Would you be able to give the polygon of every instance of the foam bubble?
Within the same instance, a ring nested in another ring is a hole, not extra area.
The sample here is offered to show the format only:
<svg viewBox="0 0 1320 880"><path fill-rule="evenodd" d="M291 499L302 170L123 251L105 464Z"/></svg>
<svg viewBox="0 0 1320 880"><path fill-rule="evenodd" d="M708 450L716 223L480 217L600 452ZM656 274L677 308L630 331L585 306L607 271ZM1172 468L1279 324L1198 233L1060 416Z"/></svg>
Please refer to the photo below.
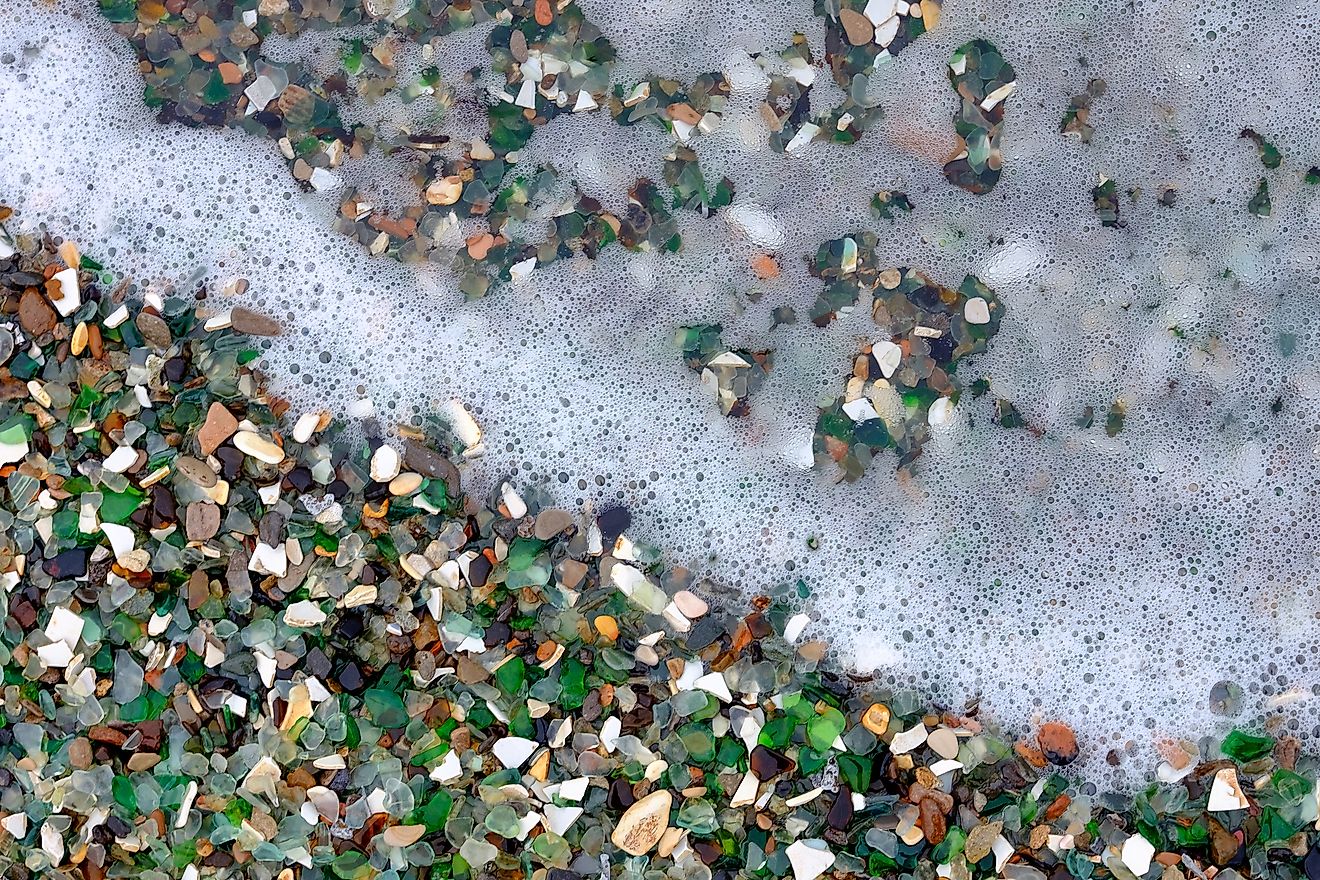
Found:
<svg viewBox="0 0 1320 880"><path fill-rule="evenodd" d="M1305 102L1316 91L1320 33L1313 13L1177 0L1148 12L1086 4L950 3L942 24L883 66L870 84L887 114L857 145L816 144L799 159L768 151L748 52L776 51L800 28L821 56L823 29L806 1L747 6L584 4L621 53L626 78L725 70L736 85L723 128L694 142L708 180L727 173L738 186L734 207L708 220L682 211L683 253L663 256L607 249L596 262L568 259L469 305L444 268L377 261L331 231L334 197L299 192L273 145L234 133L160 127L143 105L132 52L90 12L74 2L0 11L0 192L27 226L41 222L147 287L206 288L212 302L234 275L252 281L244 303L277 316L289 329L265 351L268 370L297 410L325 405L392 423L420 423L458 397L483 427L487 453L472 464L478 492L505 480L544 486L562 505L627 503L635 537L746 593L801 579L812 587L810 637L831 637L843 659L958 706L977 693L984 712L1013 727L1050 715L1073 721L1091 746L1083 771L1113 783L1103 752L1136 742L1120 774L1150 770L1155 739L1212 730L1206 699L1214 682L1232 677L1249 690L1245 721L1278 712L1286 729L1311 738L1320 677L1316 574L1320 379L1316 322L1320 196L1300 175L1320 154ZM804 321L770 330L772 309L791 304L803 316L820 289L802 258L823 241L867 226L880 233L879 256L950 286L972 272L993 285L1008 311L990 349L959 368L965 384L981 376L1020 409L1035 432L993 427L988 399L964 399L934 435L913 477L898 477L883 457L859 483L838 487L802 465L819 399L837 394L857 344L875 334L865 302L823 331ZM952 49L978 36L997 44L1019 72L1004 129L1005 173L991 194L973 197L943 180L957 102L944 71ZM554 120L531 139L524 162L553 161L609 206L638 174L659 178L669 140L649 126L617 127L604 116ZM742 421L724 418L671 342L678 325L720 323L730 347L775 350L775 366ZM1271 175L1272 218L1249 217L1245 207L1262 172L1254 149L1237 135L1248 124L1283 149L1284 167ZM1089 146L1058 134L1066 102L1097 75L1110 87L1093 105ZM1125 229L1100 229L1089 194L1101 173L1118 181ZM774 241L735 231L723 216L782 233L778 277L759 281L749 262ZM917 208L891 223L870 219L867 203L876 189L904 189ZM1075 423L1085 405L1102 414L1116 398L1127 405L1126 429L1114 438ZM373 159L350 172L403 200L397 164ZM455 35L445 81L482 62L481 40ZM1159 190L1178 186L1176 207L1157 205ZM369 111L373 120L408 111L386 103Z"/></svg>

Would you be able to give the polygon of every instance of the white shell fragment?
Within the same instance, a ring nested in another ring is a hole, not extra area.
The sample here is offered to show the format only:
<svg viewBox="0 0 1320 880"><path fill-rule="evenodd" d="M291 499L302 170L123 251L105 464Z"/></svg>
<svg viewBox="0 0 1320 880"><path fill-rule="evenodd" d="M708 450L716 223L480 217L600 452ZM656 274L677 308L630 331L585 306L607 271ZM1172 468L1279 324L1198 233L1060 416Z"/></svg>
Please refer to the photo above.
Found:
<svg viewBox="0 0 1320 880"><path fill-rule="evenodd" d="M536 741L520 737L511 736L502 738L496 741L492 749L493 753L503 766L510 769L519 769L540 746Z"/></svg>
<svg viewBox="0 0 1320 880"><path fill-rule="evenodd" d="M890 744L890 751L894 754L904 754L913 750L927 741L928 735L927 728L923 724L919 723L913 727L894 736Z"/></svg>
<svg viewBox="0 0 1320 880"><path fill-rule="evenodd" d="M62 317L69 317L81 306L81 296L76 269L67 268L57 273L52 278L59 283L61 294L59 299L54 301L55 307Z"/></svg>
<svg viewBox="0 0 1320 880"><path fill-rule="evenodd" d="M1238 778L1236 769L1232 767L1225 767L1217 772L1214 778L1208 800L1207 810L1213 812L1221 812L1245 809L1249 807L1250 801L1243 792Z"/></svg>
<svg viewBox="0 0 1320 880"><path fill-rule="evenodd" d="M308 599L289 605L284 614L284 621L287 625L300 628L318 626L327 619L327 615L313 602Z"/></svg>
<svg viewBox="0 0 1320 880"><path fill-rule="evenodd" d="M375 482L387 483L394 479L400 473L401 459L398 452L392 447L387 444L383 444L375 450L370 461L370 476Z"/></svg>
<svg viewBox="0 0 1320 880"><path fill-rule="evenodd" d="M1121 850L1121 861L1138 877L1143 876L1149 868L1156 851L1154 846L1143 836L1138 833L1127 838Z"/></svg>
<svg viewBox="0 0 1320 880"><path fill-rule="evenodd" d="M836 857L823 839L797 840L787 848L786 852L794 873L794 880L815 880L823 874L834 864Z"/></svg>

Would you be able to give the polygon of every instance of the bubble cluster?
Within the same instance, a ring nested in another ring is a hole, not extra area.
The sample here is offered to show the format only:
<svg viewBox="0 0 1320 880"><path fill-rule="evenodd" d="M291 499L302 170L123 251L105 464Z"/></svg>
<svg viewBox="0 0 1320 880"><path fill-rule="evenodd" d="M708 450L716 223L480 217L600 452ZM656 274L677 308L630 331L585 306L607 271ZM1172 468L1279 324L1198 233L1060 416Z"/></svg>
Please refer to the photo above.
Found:
<svg viewBox="0 0 1320 880"><path fill-rule="evenodd" d="M885 116L855 145L815 143L796 157L772 152L759 107L769 80L753 54L779 52L799 29L822 57L824 28L805 0L788 4L648 5L582 4L620 53L620 81L721 71L733 87L722 127L696 144L707 178L731 177L735 203L709 219L681 211L682 253L602 252L598 260L564 259L469 305L446 269L376 259L332 231L336 195L301 193L273 145L242 134L160 126L145 106L131 50L80 3L0 11L0 197L18 211L18 225L42 224L146 288L199 292L218 310L234 277L250 281L241 302L278 318L288 330L265 349L266 370L297 411L323 407L392 424L428 422L452 399L462 400L485 432L486 454L471 464L478 492L506 479L542 487L565 505L628 505L634 534L737 595L801 581L810 587L811 636L832 639L839 659L880 680L927 690L956 709L979 695L981 712L1014 729L1048 716L1075 723L1085 744L1083 773L1108 784L1151 769L1156 742L1277 716L1285 729L1313 738L1320 686L1319 368L1320 192L1302 173L1320 161L1320 136L1306 111L1319 86L1320 24L1295 9L1178 0L1156 8L949 1L940 26L879 67L869 85ZM824 240L873 229L883 265L915 267L945 287L976 274L1007 306L990 349L958 368L962 385L987 378L992 394L962 399L948 424L937 426L910 476L877 462L856 484L835 485L809 465L818 402L835 394L859 344L874 337L868 301L823 329L805 319L822 286L805 261ZM670 139L652 126L619 127L603 112L553 120L521 152L526 168L547 161L607 207L621 205L632 180L661 177ZM1003 176L980 197L949 185L940 169L956 146L947 64L955 48L980 37L994 43L1018 73L1002 132ZM673 342L678 327L717 323L729 348L776 353L745 419L725 418ZM1247 212L1262 169L1243 127L1264 135L1284 156L1270 176L1271 217ZM351 180L406 201L398 161L367 157ZM1108 86L1089 106L1090 143L1059 133L1069 102L1099 76ZM481 39L456 35L443 62L446 78L486 62ZM1227 720L1210 713L1211 688L1226 679L1244 687L1242 714ZM1103 228L1091 198L1102 177L1113 180L1124 226ZM1121 434L1077 426L1085 406L1102 414L1117 400L1127 409ZM884 221L869 214L875 192L903 190L916 208ZM1012 400L1032 431L1003 431L991 421L993 398ZM281 57L323 59L327 40L319 34L281 44ZM407 112L386 106L344 108L351 119ZM770 248L779 274L762 278L751 268ZM800 320L770 329L780 307L793 306ZM441 125L473 129L459 113Z"/></svg>

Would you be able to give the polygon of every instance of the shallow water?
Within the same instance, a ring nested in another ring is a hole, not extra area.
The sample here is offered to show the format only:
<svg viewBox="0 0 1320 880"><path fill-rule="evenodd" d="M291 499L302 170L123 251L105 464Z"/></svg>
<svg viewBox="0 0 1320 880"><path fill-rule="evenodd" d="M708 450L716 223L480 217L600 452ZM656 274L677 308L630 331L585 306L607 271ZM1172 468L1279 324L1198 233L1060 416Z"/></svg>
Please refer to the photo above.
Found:
<svg viewBox="0 0 1320 880"><path fill-rule="evenodd" d="M1319 378L1315 319L1320 192L1301 178L1320 153L1307 102L1320 86L1317 28L1302 4L1241 11L1231 4L1069 4L1042 16L1038 5L948 3L940 27L904 50L873 83L887 117L856 146L817 144L799 159L769 153L756 109L766 86L747 50L777 50L800 28L819 50L823 30L805 2L745 16L735 6L655 4L624 14L616 4L583 3L621 53L621 76L725 71L737 88L723 129L695 143L708 176L727 173L739 187L733 208L708 221L685 215L680 255L605 253L597 262L564 261L478 303L464 303L447 271L376 260L329 229L337 199L298 191L272 143L158 124L144 107L132 52L90 9L73 3L0 12L0 198L140 281L220 296L230 277L249 278L247 298L292 328L268 350L268 373L298 407L375 414L385 426L427 416L451 398L466 402L486 432L487 454L473 463L475 485L539 485L565 504L626 503L635 514L631 537L748 594L800 579L812 588L810 636L831 638L843 662L958 704L979 693L983 712L1014 728L1038 717L1064 717L1092 744L1084 771L1096 779L1149 771L1154 740L1216 730L1206 697L1226 677L1249 689L1242 721L1278 712L1313 744L1319 678L1315 525ZM974 272L996 290L1008 310L989 351L961 365L959 379L990 378L993 395L964 399L909 477L881 455L861 482L839 485L807 466L818 399L838 393L858 343L875 334L866 303L823 330L804 321L770 331L772 309L791 303L803 317L820 288L802 260L823 240L873 227L885 261L918 267L948 286ZM996 42L1019 72L1006 115L1004 179L987 196L951 188L940 172L957 103L944 72L951 50L978 35ZM559 119L535 134L525 161L551 160L608 207L640 173L656 176L669 141L648 127L620 128L601 115ZM722 418L672 344L677 325L715 321L736 346L775 349L776 366L743 421ZM1091 116L1097 132L1088 146L1057 133L1064 106L1095 75L1109 83ZM1274 215L1254 218L1245 208L1263 171L1242 127L1263 132L1285 155L1270 181ZM1125 228L1100 229L1089 194L1100 173L1119 181ZM892 224L868 218L869 197L881 187L907 190L918 208ZM1126 428L1116 437L1074 424L1085 405L1102 414L1116 398L1127 404ZM351 175L405 200L397 164L367 159ZM990 422L991 397L1012 399L1036 431L1003 430ZM450 37L449 76L482 60L480 35ZM747 263L769 243L780 256L781 277L759 283ZM765 215L775 227L757 243L727 220ZM319 34L278 48L288 58L325 48ZM1112 772L1103 754L1131 742L1132 758ZM1180 191L1174 208L1155 203L1166 185ZM403 113L387 105L352 112Z"/></svg>

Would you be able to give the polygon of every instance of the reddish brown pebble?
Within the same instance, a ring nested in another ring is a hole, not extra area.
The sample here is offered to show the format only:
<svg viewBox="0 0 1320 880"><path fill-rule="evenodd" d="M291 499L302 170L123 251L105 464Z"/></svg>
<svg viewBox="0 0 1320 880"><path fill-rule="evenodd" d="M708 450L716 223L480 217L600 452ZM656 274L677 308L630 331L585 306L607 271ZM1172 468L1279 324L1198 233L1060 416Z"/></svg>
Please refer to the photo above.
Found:
<svg viewBox="0 0 1320 880"><path fill-rule="evenodd" d="M1040 750L1033 745L1024 741L1020 741L1014 744L1014 752L1023 760L1030 765L1036 768L1043 768L1047 765L1047 760Z"/></svg>
<svg viewBox="0 0 1320 880"><path fill-rule="evenodd" d="M1075 734L1068 725L1058 722L1046 722L1037 734L1037 740L1041 750L1048 761L1059 766L1067 765L1078 757L1078 746Z"/></svg>
<svg viewBox="0 0 1320 880"><path fill-rule="evenodd" d="M33 336L40 336L54 329L56 322L56 313L36 289L32 288L25 291L20 300L18 314L20 324L27 333Z"/></svg>
<svg viewBox="0 0 1320 880"><path fill-rule="evenodd" d="M238 421L227 409L224 405L214 401L209 409L204 423L197 433L197 437L200 449L204 455L210 455L227 439L234 434L238 426Z"/></svg>
<svg viewBox="0 0 1320 880"><path fill-rule="evenodd" d="M944 839L947 832L947 824L944 816L933 798L925 798L919 804L919 822L923 833L927 841L932 845L939 845Z"/></svg>

